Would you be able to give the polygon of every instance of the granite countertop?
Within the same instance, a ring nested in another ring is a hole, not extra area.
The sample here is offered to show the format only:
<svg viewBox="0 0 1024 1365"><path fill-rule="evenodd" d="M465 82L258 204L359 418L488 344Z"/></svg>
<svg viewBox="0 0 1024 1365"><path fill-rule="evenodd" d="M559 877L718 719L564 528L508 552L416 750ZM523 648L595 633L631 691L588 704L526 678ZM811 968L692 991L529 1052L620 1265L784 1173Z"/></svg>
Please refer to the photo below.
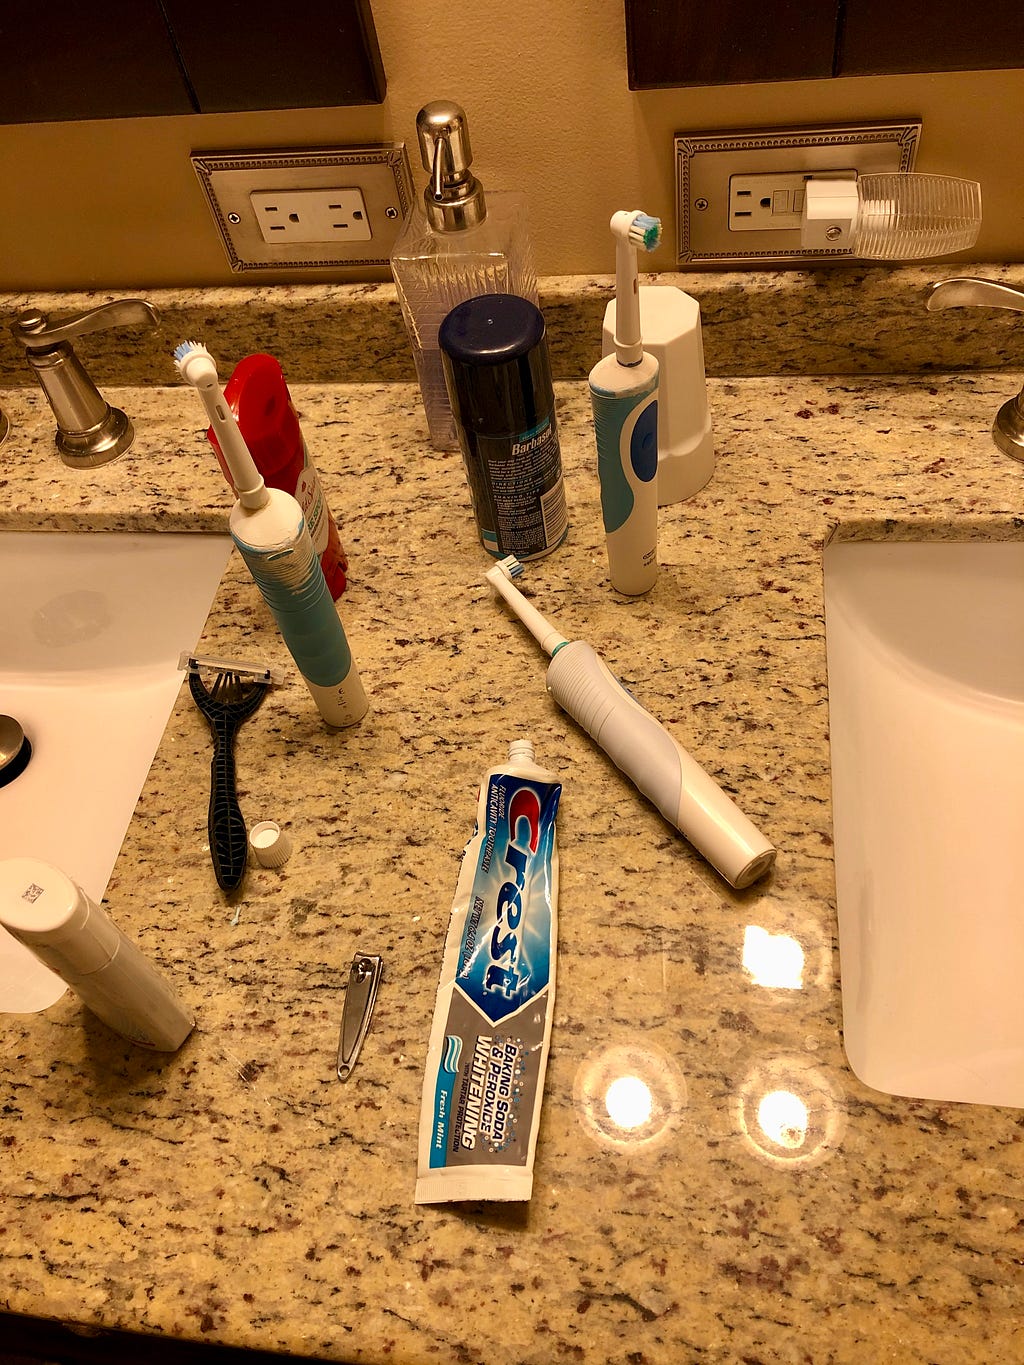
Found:
<svg viewBox="0 0 1024 1365"><path fill-rule="evenodd" d="M520 584L567 634L585 638L780 848L774 872L747 892L732 892L547 697L538 647L490 596L459 457L430 450L412 382L291 382L306 434L351 558L351 583L339 605L372 707L358 727L326 729L293 668L239 735L240 802L249 821L270 816L290 829L296 852L281 871L253 869L230 903L215 886L205 837L210 734L185 691L179 698L107 891L107 910L163 968L198 1012L199 1026L177 1055L154 1058L111 1035L68 995L41 1015L1 1016L0 1309L81 1326L361 1362L664 1365L690 1360L987 1362L1019 1356L1021 1111L899 1099L868 1089L852 1075L842 1049L832 854L821 552L830 534L1024 538L1023 467L996 452L988 427L1019 373L711 377L717 469L703 492L661 512L660 578L650 595L630 602L607 587L586 384L564 377L555 385L572 529L564 547L529 566ZM562 779L560 933L555 1017L532 1199L528 1205L415 1206L413 1196L420 1093L446 923L480 776L523 733ZM0 526L221 529L230 498L203 438L195 394L172 386L107 390L137 420L137 444L121 461L88 474L65 469L51 448L52 418L40 391L0 389L14 430L0 454ZM199 646L202 653L291 664L255 588L233 555ZM351 1081L339 1084L333 1069L348 966L356 950L383 953L386 973L370 1035ZM635 1130L615 1126L598 1101L615 1075L641 1075L655 1096L654 1119ZM748 950L767 935L798 948L802 969L773 985ZM772 1092L798 1097L807 1123L772 1129L760 1104Z"/></svg>

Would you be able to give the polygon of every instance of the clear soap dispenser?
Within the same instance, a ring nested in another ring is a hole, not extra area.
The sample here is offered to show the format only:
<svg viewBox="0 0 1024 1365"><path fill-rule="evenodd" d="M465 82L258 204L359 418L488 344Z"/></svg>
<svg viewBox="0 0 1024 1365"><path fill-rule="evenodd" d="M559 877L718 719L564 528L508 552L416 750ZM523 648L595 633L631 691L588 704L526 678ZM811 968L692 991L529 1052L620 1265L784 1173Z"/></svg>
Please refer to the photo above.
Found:
<svg viewBox="0 0 1024 1365"><path fill-rule="evenodd" d="M422 163L431 178L404 223L390 259L403 315L411 340L432 446L437 449L458 448L458 436L446 389L438 338L440 324L456 304L483 294L515 294L539 304L524 194L502 191L485 193L471 169L472 153L465 110L451 101L432 101L422 108L417 117L417 135Z"/></svg>

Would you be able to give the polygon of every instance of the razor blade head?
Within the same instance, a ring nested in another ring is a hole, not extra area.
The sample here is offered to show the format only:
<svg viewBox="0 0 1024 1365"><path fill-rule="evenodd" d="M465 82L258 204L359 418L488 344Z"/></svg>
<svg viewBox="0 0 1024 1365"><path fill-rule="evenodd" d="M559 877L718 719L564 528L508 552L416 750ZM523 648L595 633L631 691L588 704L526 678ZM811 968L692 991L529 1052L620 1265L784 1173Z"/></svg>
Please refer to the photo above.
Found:
<svg viewBox="0 0 1024 1365"><path fill-rule="evenodd" d="M189 674L200 674L207 671L233 674L243 681L249 682L253 681L279 685L284 681L285 672L282 668L260 662L244 661L233 661L194 654L189 651L183 651L179 656L178 669Z"/></svg>

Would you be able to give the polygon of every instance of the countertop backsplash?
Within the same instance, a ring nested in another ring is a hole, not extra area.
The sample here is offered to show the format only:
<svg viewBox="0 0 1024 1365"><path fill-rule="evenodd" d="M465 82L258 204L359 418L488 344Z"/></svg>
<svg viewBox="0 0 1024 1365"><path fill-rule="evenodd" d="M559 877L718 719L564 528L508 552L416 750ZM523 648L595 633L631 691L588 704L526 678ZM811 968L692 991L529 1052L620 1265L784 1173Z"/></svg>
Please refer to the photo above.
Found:
<svg viewBox="0 0 1024 1365"><path fill-rule="evenodd" d="M186 337L207 341L225 376L244 353L264 348L281 359L351 564L339 608L371 702L363 722L337 733L323 725L244 566L233 554L197 648L206 655L280 664L288 671L237 741L239 799L247 820L278 819L295 845L283 869L251 868L240 895L228 902L215 884L207 841L210 732L183 688L107 889L106 907L198 1012L198 1028L175 1056L155 1059L107 1031L69 995L40 1015L0 1016L0 1309L30 1319L180 1342L183 1362L200 1342L374 1365L735 1362L995 1362L1020 1358L1022 1111L901 1099L869 1089L852 1074L843 1051L833 858L821 549L831 535L1024 539L1024 467L995 450L989 426L1024 368L1024 320L972 311L927 315L927 283L962 272L1024 283L1024 267L669 277L701 297L717 466L704 490L661 512L658 583L646 597L624 600L608 588L587 383L611 280L544 282L571 530L563 547L528 567L519 584L567 635L585 638L780 849L775 870L746 892L732 891L546 695L541 651L490 592L460 456L431 450L393 291L389 287L146 292L165 317L162 336L83 337L79 352L96 379L136 420L134 449L101 470L71 471L56 457L51 411L4 330L0 400L13 425L0 457L0 526L222 529L231 503L194 396L175 377L169 352ZM558 966L553 1032L530 1204L417 1207L413 1201L421 1086L449 909L482 775L521 733L562 780ZM356 951L383 953L385 977L354 1076L343 1086L334 1069L347 972ZM643 1078L654 1106L644 1123L614 1122L603 1097L619 1076ZM755 949L768 942L786 950L787 972L762 971ZM108 1360L145 1358L138 1338L108 1337ZM111 296L78 295L30 301L66 313Z"/></svg>
<svg viewBox="0 0 1024 1365"><path fill-rule="evenodd" d="M641 280L680 287L700 302L706 371L713 378L782 374L879 374L1013 367L1024 354L1021 320L1005 310L972 308L929 314L923 306L931 284L958 274L978 275L1024 288L1024 265L944 264L915 267L839 267L818 271L659 274ZM317 383L405 382L415 378L411 353L393 284L249 286L204 290L129 290L74 294L0 295L0 313L13 319L28 306L58 318L118 298L145 297L161 312L160 333L105 331L81 339L81 356L96 384L157 385L178 382L169 353L181 339L201 339L220 361L224 375L249 350L267 350L278 358L291 381ZM588 278L552 276L539 282L554 378L584 378L599 357L603 309L614 296L614 276ZM0 384L34 383L20 347L7 326L0 329Z"/></svg>

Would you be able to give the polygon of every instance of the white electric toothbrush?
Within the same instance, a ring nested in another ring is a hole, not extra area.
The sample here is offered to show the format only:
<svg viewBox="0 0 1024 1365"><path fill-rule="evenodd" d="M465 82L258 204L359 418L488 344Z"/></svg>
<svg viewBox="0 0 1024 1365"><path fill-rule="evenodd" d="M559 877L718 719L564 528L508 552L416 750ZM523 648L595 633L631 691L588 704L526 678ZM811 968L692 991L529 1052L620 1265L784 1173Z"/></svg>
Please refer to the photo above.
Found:
<svg viewBox="0 0 1024 1365"><path fill-rule="evenodd" d="M267 605L324 721L333 726L347 726L360 720L368 709L368 700L298 501L284 490L266 487L220 387L216 364L205 345L187 341L176 348L173 355L180 375L200 393L238 495L229 520L230 533Z"/></svg>
<svg viewBox="0 0 1024 1365"><path fill-rule="evenodd" d="M661 235L661 221L640 211L619 211L612 216L610 226L616 241L616 292L614 353L603 358L590 372L589 382L597 448L603 518L610 577L613 587L624 594L637 595L650 590L657 577L658 502L657 497L657 399L659 368L656 358L644 352L641 338L636 249L655 250Z"/></svg>
<svg viewBox="0 0 1024 1365"><path fill-rule="evenodd" d="M624 689L590 645L582 641L567 641L510 581L523 570L515 557L506 557L484 575L551 658L545 685L558 704L579 724L670 823L680 831L732 886L742 890L764 875L774 863L777 852L706 771L673 739L669 732Z"/></svg>

